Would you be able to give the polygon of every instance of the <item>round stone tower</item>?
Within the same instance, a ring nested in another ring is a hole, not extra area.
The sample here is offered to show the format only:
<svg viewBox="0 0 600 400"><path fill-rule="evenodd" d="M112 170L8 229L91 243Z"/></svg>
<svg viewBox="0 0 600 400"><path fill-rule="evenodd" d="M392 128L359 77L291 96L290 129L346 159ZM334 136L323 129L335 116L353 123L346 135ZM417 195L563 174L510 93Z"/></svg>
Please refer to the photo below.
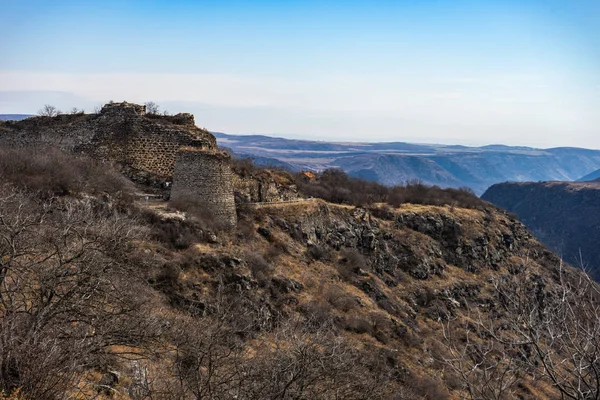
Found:
<svg viewBox="0 0 600 400"><path fill-rule="evenodd" d="M175 201L180 200L196 200L214 214L218 221L233 227L237 222L236 209L235 205L230 156L221 152L206 150L196 147L181 147L177 153L171 193L171 199Z"/></svg>

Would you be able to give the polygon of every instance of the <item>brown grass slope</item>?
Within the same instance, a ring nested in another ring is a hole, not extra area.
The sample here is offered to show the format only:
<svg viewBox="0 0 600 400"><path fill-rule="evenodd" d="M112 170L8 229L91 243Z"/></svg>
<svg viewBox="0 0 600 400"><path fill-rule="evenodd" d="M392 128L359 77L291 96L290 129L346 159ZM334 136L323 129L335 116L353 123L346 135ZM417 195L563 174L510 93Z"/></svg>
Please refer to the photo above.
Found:
<svg viewBox="0 0 600 400"><path fill-rule="evenodd" d="M78 398L163 399L518 399L560 398L560 392L588 398L598 393L590 375L597 366L592 349L595 325L589 317L577 336L551 336L561 325L577 326L575 318L595 315L593 289L577 293L579 275L536 241L519 221L489 206L421 205L402 203L395 207L371 204L367 207L313 201L256 208L239 205L239 223L234 231L222 231L207 214L190 206L185 216L165 210L149 209L131 202L132 188L105 164L98 194L75 178L99 166L89 160L57 154L55 161L29 156L32 166L0 169L5 184L0 201L0 386L7 396L42 399ZM49 165L60 180L50 184L30 176L44 173L38 162ZM568 390L578 383L589 397ZM573 365L586 365L577 375L569 374ZM78 173L60 174L61 167ZM562 311L577 308L577 314Z"/></svg>

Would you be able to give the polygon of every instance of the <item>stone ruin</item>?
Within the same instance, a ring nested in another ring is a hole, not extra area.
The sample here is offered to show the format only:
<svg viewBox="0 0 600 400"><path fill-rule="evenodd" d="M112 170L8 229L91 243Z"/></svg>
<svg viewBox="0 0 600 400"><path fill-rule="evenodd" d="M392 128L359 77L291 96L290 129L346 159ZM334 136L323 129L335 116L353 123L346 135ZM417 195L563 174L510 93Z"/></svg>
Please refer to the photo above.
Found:
<svg viewBox="0 0 600 400"><path fill-rule="evenodd" d="M196 127L192 114L162 115L147 114L145 106L124 102L106 104L98 114L62 114L56 117L33 117L21 121L0 123L0 145L15 147L37 147L41 148L56 147L66 152L85 154L100 160L117 163L123 167L123 172L135 181L148 181L150 176L155 183L172 183L171 193L174 199L191 196L211 209L220 221L229 225L236 225L236 216L230 160L228 155L218 151L215 137L209 131Z"/></svg>
<svg viewBox="0 0 600 400"><path fill-rule="evenodd" d="M199 199L207 209L212 211L218 221L227 225L234 226L237 222L230 156L224 152L203 150L201 147L185 146L178 149L171 193L171 199L175 201L180 200L186 200L190 198Z"/></svg>

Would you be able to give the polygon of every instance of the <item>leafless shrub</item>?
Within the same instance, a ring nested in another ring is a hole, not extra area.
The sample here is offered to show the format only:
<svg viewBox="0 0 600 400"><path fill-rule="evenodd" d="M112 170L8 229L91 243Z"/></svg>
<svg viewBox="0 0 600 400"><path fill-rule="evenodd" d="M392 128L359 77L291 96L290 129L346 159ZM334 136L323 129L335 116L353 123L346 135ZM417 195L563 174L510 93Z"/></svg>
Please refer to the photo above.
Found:
<svg viewBox="0 0 600 400"><path fill-rule="evenodd" d="M115 345L134 345L141 349L148 338L157 333L152 318L142 318L139 312L145 301L144 281L136 272L129 248L129 241L142 237L143 229L134 221L111 210L99 210L88 201L65 199L38 200L26 193L5 185L0 198L0 323L0 388L10 392L19 387L28 398L60 398L71 388L75 387L82 371L105 363L111 355L109 348Z"/></svg>
<svg viewBox="0 0 600 400"><path fill-rule="evenodd" d="M338 286L334 285L327 285L322 290L324 297L333 307L341 311L346 312L356 308L358 305L356 298L349 294L344 290Z"/></svg>
<svg viewBox="0 0 600 400"><path fill-rule="evenodd" d="M343 328L349 331L361 334L365 333L371 335L373 334L373 327L369 319L362 316L356 315L346 317L343 321Z"/></svg>
<svg viewBox="0 0 600 400"><path fill-rule="evenodd" d="M275 262L282 254L286 253L287 249L286 244L278 240L274 240L269 246L264 256L267 261L271 262Z"/></svg>
<svg viewBox="0 0 600 400"><path fill-rule="evenodd" d="M44 107L39 110L38 111L38 115L48 117L54 117L61 113L55 106L49 104L45 104Z"/></svg>
<svg viewBox="0 0 600 400"><path fill-rule="evenodd" d="M367 269L367 264L365 259L360 252L352 248L343 249L340 253L341 257L336 267L339 274L341 278L347 281L351 281L356 275L359 271L363 271Z"/></svg>
<svg viewBox="0 0 600 400"><path fill-rule="evenodd" d="M154 239L166 245L167 247L178 250L182 250L187 249L195 243L206 241L206 233L199 224L194 223L194 221L173 219L160 219L152 213L146 213L147 220L151 225L151 234Z"/></svg>
<svg viewBox="0 0 600 400"><path fill-rule="evenodd" d="M416 396L416 398L421 398L425 400L444 400L449 398L449 395L445 389L441 386L439 382L431 377L427 376L418 377L411 382L410 388Z"/></svg>
<svg viewBox="0 0 600 400"><path fill-rule="evenodd" d="M154 102L150 101L145 103L146 108L146 112L147 114L156 115L160 113L160 109L159 105Z"/></svg>
<svg viewBox="0 0 600 400"><path fill-rule="evenodd" d="M395 216L390 206L386 204L382 204L382 205L368 208L372 215L378 218L386 220L393 220Z"/></svg>
<svg viewBox="0 0 600 400"><path fill-rule="evenodd" d="M306 318L309 323L314 325L313 327L318 329L318 327L332 320L333 307L327 302L320 300L313 300L302 305L300 309L306 317Z"/></svg>
<svg viewBox="0 0 600 400"><path fill-rule="evenodd" d="M91 159L67 154L56 149L18 149L0 148L0 176L4 182L47 196L85 193L94 195L106 193L111 196L125 200L130 199L134 191L133 185L109 165L101 163Z"/></svg>
<svg viewBox="0 0 600 400"><path fill-rule="evenodd" d="M228 226L216 216L214 206L206 203L193 196L182 196L172 200L168 203L170 208L186 212L189 218L199 225L202 229L215 232L219 232L228 230Z"/></svg>
<svg viewBox="0 0 600 400"><path fill-rule="evenodd" d="M232 158L232 168L235 173L243 177L251 175L261 169L253 163L251 158Z"/></svg>
<svg viewBox="0 0 600 400"><path fill-rule="evenodd" d="M254 278L260 282L264 282L270 280L274 273L274 269L262 256L258 254L248 253L245 257L252 274Z"/></svg>
<svg viewBox="0 0 600 400"><path fill-rule="evenodd" d="M451 188L443 189L436 186L429 186L417 181L408 182L404 185L389 187L349 176L340 169L328 169L319 174L312 180L306 181L305 176L300 173L295 175L297 187L306 196L317 197L333 203L349 204L362 207L369 206L375 203L385 203L394 206L406 203L433 205L451 205L467 208L479 208L489 206L486 202L480 199L468 188L455 189ZM373 208L375 213L385 218L393 218L393 214L387 213L385 207Z"/></svg>
<svg viewBox="0 0 600 400"><path fill-rule="evenodd" d="M457 189L451 188L447 188L443 189L436 186L429 186L417 181L410 182L403 186L395 186L390 189L389 195L387 200L388 204L396 207L404 203L422 204L442 206L445 205L456 206L466 208L480 208L484 207L488 204L476 196L470 188L461 188Z"/></svg>
<svg viewBox="0 0 600 400"><path fill-rule="evenodd" d="M318 244L314 244L309 246L306 252L307 256L311 259L317 261L329 261L332 256L332 252L330 248L325 245Z"/></svg>
<svg viewBox="0 0 600 400"><path fill-rule="evenodd" d="M526 373L533 379L542 380L551 385L559 397L567 399L587 399L600 397L600 362L600 290L587 274L561 267L557 270L557 281L547 282L527 267L520 274L496 277L492 280L499 309L492 315L479 312L472 317L473 321L462 328L462 341L452 340L453 336L460 335L459 327L449 323L445 325L445 338L452 357L445 357L445 362L462 381L471 398L497 399L511 398L515 392L515 385L521 381L521 374Z"/></svg>

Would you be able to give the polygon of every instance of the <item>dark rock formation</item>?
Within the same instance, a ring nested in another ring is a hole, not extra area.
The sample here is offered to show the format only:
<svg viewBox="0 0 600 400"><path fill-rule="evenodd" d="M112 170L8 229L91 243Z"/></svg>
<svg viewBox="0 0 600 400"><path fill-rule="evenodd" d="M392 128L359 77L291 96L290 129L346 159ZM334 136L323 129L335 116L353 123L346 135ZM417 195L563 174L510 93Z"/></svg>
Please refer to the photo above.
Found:
<svg viewBox="0 0 600 400"><path fill-rule="evenodd" d="M543 242L554 250L570 263L588 268L596 279L600 278L600 248L598 244L600 240L600 182L541 182L539 183L505 183L494 185L485 192L482 198L516 214L523 223Z"/></svg>

